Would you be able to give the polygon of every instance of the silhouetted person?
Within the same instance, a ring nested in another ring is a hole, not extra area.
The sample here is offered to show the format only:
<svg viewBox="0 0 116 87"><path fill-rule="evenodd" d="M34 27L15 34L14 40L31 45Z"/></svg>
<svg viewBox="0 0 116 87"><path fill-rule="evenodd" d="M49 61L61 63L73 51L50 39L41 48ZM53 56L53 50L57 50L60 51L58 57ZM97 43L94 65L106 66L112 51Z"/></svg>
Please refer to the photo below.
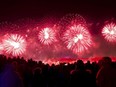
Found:
<svg viewBox="0 0 116 87"><path fill-rule="evenodd" d="M70 87L84 87L86 84L86 74L83 61L82 60L78 60L76 65L75 70L73 70L69 73L71 73L71 77L70 84L71 82Z"/></svg>
<svg viewBox="0 0 116 87"><path fill-rule="evenodd" d="M111 62L112 64L111 58L107 57L103 57L103 59L101 61L101 65L96 77L97 86L100 87L116 87L116 69L112 67Z"/></svg>
<svg viewBox="0 0 116 87"><path fill-rule="evenodd" d="M34 69L33 74L33 82L32 87L44 87L45 83L44 85L43 75L42 77L42 71L40 67L38 67Z"/></svg>

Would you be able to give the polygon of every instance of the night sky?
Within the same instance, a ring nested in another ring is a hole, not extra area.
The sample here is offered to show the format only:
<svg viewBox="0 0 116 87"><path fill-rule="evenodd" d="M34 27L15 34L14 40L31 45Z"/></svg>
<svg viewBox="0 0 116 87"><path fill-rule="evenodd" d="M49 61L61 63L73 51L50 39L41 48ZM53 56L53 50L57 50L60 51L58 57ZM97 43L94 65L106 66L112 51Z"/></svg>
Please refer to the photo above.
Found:
<svg viewBox="0 0 116 87"><path fill-rule="evenodd" d="M74 0L76 1L70 0L71 1L67 0L0 0L0 20L11 20L9 21L16 20L22 18L29 17L31 18L36 17L40 18L47 15L51 15L60 16L64 15L68 13L77 13L82 15L90 19L95 21L98 20L105 19L109 18L116 17L116 6L114 1L112 0Z"/></svg>

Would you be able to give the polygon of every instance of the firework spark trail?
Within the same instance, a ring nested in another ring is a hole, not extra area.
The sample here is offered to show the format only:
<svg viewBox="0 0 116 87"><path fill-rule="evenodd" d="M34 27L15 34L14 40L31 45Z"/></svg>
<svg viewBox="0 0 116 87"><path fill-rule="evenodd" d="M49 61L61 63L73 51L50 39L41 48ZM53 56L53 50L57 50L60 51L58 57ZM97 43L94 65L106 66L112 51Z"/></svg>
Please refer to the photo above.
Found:
<svg viewBox="0 0 116 87"><path fill-rule="evenodd" d="M3 49L3 45L4 44L0 43L0 54L4 53L3 52L3 51L4 47Z"/></svg>

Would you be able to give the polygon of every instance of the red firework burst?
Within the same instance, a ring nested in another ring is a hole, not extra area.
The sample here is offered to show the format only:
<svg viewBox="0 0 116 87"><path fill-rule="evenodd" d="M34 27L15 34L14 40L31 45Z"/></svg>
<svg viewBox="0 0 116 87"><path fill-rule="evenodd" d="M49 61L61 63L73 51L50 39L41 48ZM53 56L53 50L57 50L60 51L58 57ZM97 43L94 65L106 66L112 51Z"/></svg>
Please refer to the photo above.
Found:
<svg viewBox="0 0 116 87"><path fill-rule="evenodd" d="M110 24L105 25L103 29L102 28L102 33L105 39L110 42L116 42L116 24L112 23Z"/></svg>
<svg viewBox="0 0 116 87"><path fill-rule="evenodd" d="M12 55L13 56L18 56L23 54L26 50L26 42L23 36L21 36L17 34L12 34L10 35L6 35L4 40L3 41L4 48L5 52Z"/></svg>
<svg viewBox="0 0 116 87"><path fill-rule="evenodd" d="M66 15L62 18L61 19L59 23L61 31L61 35L62 33L66 28L68 26L72 24L72 25L75 24L79 25L77 24L86 25L86 21L85 20L81 15L77 14L68 14Z"/></svg>
<svg viewBox="0 0 116 87"><path fill-rule="evenodd" d="M41 43L46 44L44 45L48 45L52 44L52 43L57 41L56 38L56 34L55 30L54 30L51 28L44 28L44 29L40 31L38 37Z"/></svg>
<svg viewBox="0 0 116 87"><path fill-rule="evenodd" d="M74 53L78 53L81 54L86 51L87 51L90 46L91 48L92 43L91 36L90 34L85 27L80 24L78 25L74 25L68 28L70 29L66 30L66 32L64 34L63 40L64 39L68 49L71 49Z"/></svg>

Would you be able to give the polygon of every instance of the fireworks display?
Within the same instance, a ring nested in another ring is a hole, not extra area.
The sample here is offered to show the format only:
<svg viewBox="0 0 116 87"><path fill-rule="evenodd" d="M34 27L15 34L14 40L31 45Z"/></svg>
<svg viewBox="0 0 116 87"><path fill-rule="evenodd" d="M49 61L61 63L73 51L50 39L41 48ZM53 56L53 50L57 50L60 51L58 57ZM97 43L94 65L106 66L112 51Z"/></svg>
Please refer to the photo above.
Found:
<svg viewBox="0 0 116 87"><path fill-rule="evenodd" d="M18 56L22 54L26 51L26 42L23 36L21 36L17 34L12 34L10 35L6 35L4 40L3 43L4 49L7 54L11 54L13 56Z"/></svg>
<svg viewBox="0 0 116 87"><path fill-rule="evenodd" d="M26 19L16 21L14 24L14 22L12 23L4 22L6 23L0 23L0 54L4 54L8 56L16 56L14 57L20 56L24 56L26 60L32 58L34 59L32 60L40 60L57 58L74 58L76 59L80 57L86 58L90 57L103 56L115 56L116 52L112 51L116 49L116 46L109 46L111 47L106 49L106 47L110 45L109 44L107 44L111 42L113 43L116 42L116 24L114 23L112 23L105 25L100 33L101 35L96 35L91 33L95 31L96 34L97 34L96 31L98 30L91 29L91 26L88 27L88 24L82 16L77 14L68 14L56 22L55 21L51 22L48 22L52 20L39 21L39 22L35 20L31 19L26 20ZM106 39L109 42L107 43L105 43L104 43ZM101 39L101 36L105 37ZM45 25L44 23L45 21Z"/></svg>
<svg viewBox="0 0 116 87"><path fill-rule="evenodd" d="M110 42L116 42L116 24L113 23L105 25L102 31L102 33L105 39Z"/></svg>

